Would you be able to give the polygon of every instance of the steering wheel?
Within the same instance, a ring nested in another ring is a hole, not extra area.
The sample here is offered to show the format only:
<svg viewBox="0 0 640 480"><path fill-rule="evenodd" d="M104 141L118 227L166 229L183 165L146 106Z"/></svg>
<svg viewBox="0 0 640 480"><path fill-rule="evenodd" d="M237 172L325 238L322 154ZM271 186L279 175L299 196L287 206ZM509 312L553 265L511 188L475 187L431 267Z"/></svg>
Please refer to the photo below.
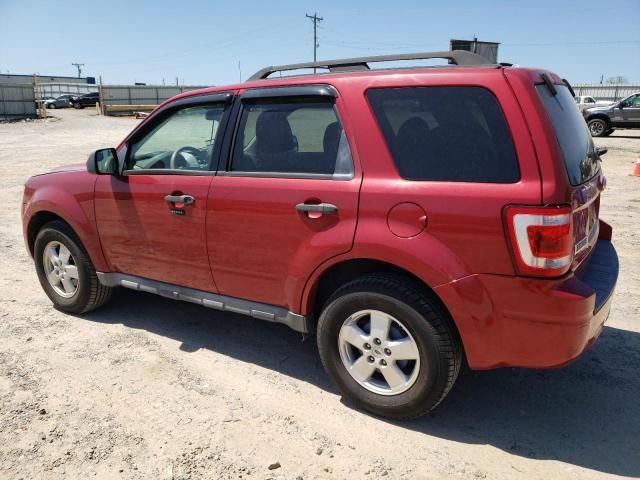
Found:
<svg viewBox="0 0 640 480"><path fill-rule="evenodd" d="M170 169L176 169L187 165L185 158L181 155L183 152L192 154L196 158L198 162L200 162L199 157L201 151L194 147L186 145L179 148L174 151L170 159L169 166ZM179 155L182 160L182 164L178 166L178 161Z"/></svg>

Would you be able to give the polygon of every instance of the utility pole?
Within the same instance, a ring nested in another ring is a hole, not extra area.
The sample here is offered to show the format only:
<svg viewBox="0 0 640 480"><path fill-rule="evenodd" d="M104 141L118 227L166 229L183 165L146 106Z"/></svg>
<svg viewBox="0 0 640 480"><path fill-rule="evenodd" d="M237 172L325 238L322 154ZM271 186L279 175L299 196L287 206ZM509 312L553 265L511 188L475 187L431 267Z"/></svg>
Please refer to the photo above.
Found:
<svg viewBox="0 0 640 480"><path fill-rule="evenodd" d="M82 72L81 67L85 65L84 63L72 63L73 66L77 66L76 67L78 71L78 78L81 78L81 74Z"/></svg>
<svg viewBox="0 0 640 480"><path fill-rule="evenodd" d="M313 48L314 54L313 53L314 64L317 60L317 49L318 45L317 38L317 24L322 21L323 21L323 18L317 16L317 13L314 13L314 15L305 14L306 17L312 20L313 24L314 32L314 50ZM316 69L314 67L314 73L316 73Z"/></svg>

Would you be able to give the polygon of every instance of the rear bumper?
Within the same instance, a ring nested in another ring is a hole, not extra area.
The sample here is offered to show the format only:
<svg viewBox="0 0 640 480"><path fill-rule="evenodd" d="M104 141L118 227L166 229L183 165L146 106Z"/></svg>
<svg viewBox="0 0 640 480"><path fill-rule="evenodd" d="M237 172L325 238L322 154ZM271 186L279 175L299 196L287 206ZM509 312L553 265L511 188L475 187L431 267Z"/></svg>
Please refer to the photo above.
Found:
<svg viewBox="0 0 640 480"><path fill-rule="evenodd" d="M540 279L484 274L472 275L436 288L438 294L448 308L460 332L470 368L485 369L508 366L517 367L548 368L561 366L572 361L593 344L602 330L604 323L608 317L619 268L617 254L610 240L599 239L588 263L580 272L569 274L559 279Z"/></svg>

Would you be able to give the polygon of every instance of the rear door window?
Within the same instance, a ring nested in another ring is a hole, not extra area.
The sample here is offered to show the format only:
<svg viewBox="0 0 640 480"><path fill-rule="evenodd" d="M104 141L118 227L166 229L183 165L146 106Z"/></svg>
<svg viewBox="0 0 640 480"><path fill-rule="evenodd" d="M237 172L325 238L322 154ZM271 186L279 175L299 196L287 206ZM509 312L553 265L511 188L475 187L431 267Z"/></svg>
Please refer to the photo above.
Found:
<svg viewBox="0 0 640 480"><path fill-rule="evenodd" d="M498 183L516 183L520 177L517 159L512 139L503 114L495 97L487 90L481 87L406 87L368 90L367 96L400 176L408 180Z"/></svg>
<svg viewBox="0 0 640 480"><path fill-rule="evenodd" d="M337 116L333 103L322 100L272 99L243 105L239 128L234 143L231 171L261 174L298 175L325 175L334 177L340 175L350 178L353 173L353 164L345 133Z"/></svg>
<svg viewBox="0 0 640 480"><path fill-rule="evenodd" d="M598 170L597 158L593 153L594 147L593 142L585 121L575 103L568 88L561 85L555 85L556 95L553 95L545 85L536 85L536 89L543 103L554 130L563 155L564 162L570 182L573 186L582 184L594 176Z"/></svg>

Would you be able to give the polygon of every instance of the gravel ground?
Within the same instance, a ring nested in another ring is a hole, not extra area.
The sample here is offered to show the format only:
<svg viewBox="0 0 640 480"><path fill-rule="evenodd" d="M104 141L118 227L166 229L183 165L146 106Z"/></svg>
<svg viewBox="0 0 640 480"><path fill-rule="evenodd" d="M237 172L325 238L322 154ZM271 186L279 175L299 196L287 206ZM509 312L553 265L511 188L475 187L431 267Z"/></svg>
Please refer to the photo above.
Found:
<svg viewBox="0 0 640 480"><path fill-rule="evenodd" d="M507 369L485 372L463 372L448 400L432 414L412 422L390 422L371 417L344 403L323 373L313 341L302 342L300 335L284 327L131 291L118 291L106 308L78 317L55 311L41 289L22 239L19 210L24 181L31 175L61 164L83 161L92 149L116 144L138 121L132 119L99 117L88 111L56 111L54 120L0 124L0 175L7 202L0 215L0 479L98 478L105 479L365 478L542 479L640 477L640 178L628 176L640 151L640 131L619 131L597 143L610 148L603 164L609 181L600 215L612 224L621 263L621 273L611 315L599 342L579 360L564 369L545 371Z"/></svg>

